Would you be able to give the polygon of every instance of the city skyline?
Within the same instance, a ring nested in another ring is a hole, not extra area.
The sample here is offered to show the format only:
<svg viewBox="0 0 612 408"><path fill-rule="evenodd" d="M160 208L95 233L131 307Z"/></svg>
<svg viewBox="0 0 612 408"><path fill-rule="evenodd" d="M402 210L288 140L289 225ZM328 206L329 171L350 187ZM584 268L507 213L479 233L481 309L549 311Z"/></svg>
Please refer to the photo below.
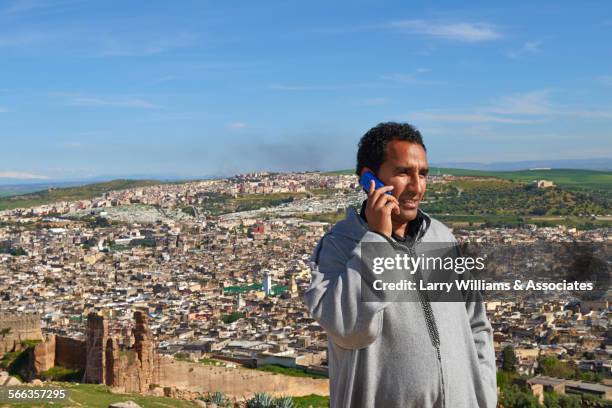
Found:
<svg viewBox="0 0 612 408"><path fill-rule="evenodd" d="M409 121L422 130L432 163L461 162L478 163L599 158L612 157L609 131L612 120L612 64L605 46L612 36L612 16L606 2L591 2L588 8L569 2L535 6L524 1L506 5L475 2L460 7L451 3L405 5L401 2L315 3L216 3L186 2L176 5L143 2L98 4L86 1L21 1L4 2L0 8L0 49L4 82L0 86L0 131L3 148L0 152L0 180L66 180L130 174L166 174L183 177L225 175L259 170L284 171L351 169L360 135L380 121Z"/></svg>

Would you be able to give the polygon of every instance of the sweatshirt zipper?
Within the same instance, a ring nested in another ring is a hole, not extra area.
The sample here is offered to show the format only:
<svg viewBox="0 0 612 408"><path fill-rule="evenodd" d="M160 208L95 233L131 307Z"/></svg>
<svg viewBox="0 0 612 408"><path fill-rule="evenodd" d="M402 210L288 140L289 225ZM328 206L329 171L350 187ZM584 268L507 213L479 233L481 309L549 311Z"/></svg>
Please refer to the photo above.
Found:
<svg viewBox="0 0 612 408"><path fill-rule="evenodd" d="M437 326L427 293L417 290L422 308L424 313L429 336L436 353L441 381L442 407L446 407L444 374L443 373L440 346L440 339ZM402 245L395 239L382 234L379 234L387 240L393 247L397 248L396 243L408 249L411 257L416 257L415 247L422 239L421 231L419 231L415 240L411 245ZM422 281L422 275L420 269L417 269L415 277ZM367 225L364 226L367 230Z"/></svg>
<svg viewBox="0 0 612 408"><path fill-rule="evenodd" d="M440 347L440 337L428 294L420 290L417 290L419 296L419 300L423 310L426 322L428 333L432 344L435 349L437 360L438 360L439 372L441 380L442 406L446 407L445 396L445 386ZM420 240L416 240L413 244L408 246L410 256L417 257L414 248ZM423 279L420 269L417 269L415 275L416 279L422 281Z"/></svg>

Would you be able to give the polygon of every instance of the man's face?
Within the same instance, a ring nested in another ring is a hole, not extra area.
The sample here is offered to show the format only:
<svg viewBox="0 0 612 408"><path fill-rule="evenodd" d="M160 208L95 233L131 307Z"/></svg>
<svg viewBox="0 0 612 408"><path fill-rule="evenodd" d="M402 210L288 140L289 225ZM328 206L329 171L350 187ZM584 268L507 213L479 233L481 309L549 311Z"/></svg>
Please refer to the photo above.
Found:
<svg viewBox="0 0 612 408"><path fill-rule="evenodd" d="M387 144L385 160L377 173L378 178L386 185L390 185L394 186L392 193L399 200L400 211L399 215L392 213L392 221L400 223L405 223L414 220L417 214L417 210L420 202L423 198L426 190L426 178L428 171L428 165L426 153L423 147L418 144L400 140L393 140Z"/></svg>

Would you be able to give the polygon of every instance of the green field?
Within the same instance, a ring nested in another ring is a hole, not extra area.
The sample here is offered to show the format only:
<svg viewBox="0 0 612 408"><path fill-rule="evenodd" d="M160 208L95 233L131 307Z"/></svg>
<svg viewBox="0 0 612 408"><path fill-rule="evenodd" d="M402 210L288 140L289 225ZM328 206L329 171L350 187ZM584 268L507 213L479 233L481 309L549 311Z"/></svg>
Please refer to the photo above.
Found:
<svg viewBox="0 0 612 408"><path fill-rule="evenodd" d="M543 179L552 181L558 186L571 189L595 189L612 190L612 172L588 170L566 169L536 170L508 171L510 172L494 171L484 171L446 168L437 168L435 167L430 169L430 174L448 174L459 176L494 177L516 181L529 182Z"/></svg>
<svg viewBox="0 0 612 408"><path fill-rule="evenodd" d="M65 383L55 383L55 386L68 390L70 395L68 400L64 401L58 401L51 403L35 403L11 404L0 401L0 407L8 407L31 408L43 407L47 408L58 407L76 407L99 408L106 408L113 403L130 400L135 402L143 408L165 408L174 407L179 408L196 407L197 405L192 402L163 397L144 396L136 394L115 394L111 393L108 387L102 385ZM24 387L25 390L30 387ZM45 387L49 387L46 383Z"/></svg>
<svg viewBox="0 0 612 408"><path fill-rule="evenodd" d="M17 404L0 401L0 408L6 407L17 408L43 408L66 407L107 408L110 404L125 401L133 401L143 408L184 408L197 407L198 405L193 402L163 397L144 396L137 394L113 394L107 386L94 384L79 384L62 382L60 383L46 383L45 388L56 387L69 390L69 399L65 401L58 401L51 403L32 403L32 402ZM292 397L296 407L301 408L306 408L310 406L314 408L320 408L329 407L329 397L312 394L304 397ZM25 389L31 388L29 387L22 387Z"/></svg>
<svg viewBox="0 0 612 408"><path fill-rule="evenodd" d="M531 170L511 171L487 171L463 169L431 167L429 172L431 175L444 174L459 176L486 177L492 177L516 181L529 182L542 179L553 181L558 186L567 188L578 189L597 189L612 190L612 172L608 171L602 171L570 169ZM350 175L354 174L354 169L349 169L322 173L332 175L348 174Z"/></svg>
<svg viewBox="0 0 612 408"><path fill-rule="evenodd" d="M161 184L161 181L151 180L129 180L122 179L106 182L90 184L84 186L63 188L51 189L15 196L0 198L0 210L18 208L25 208L62 201L75 201L95 198L107 192L132 188L149 186Z"/></svg>
<svg viewBox="0 0 612 408"><path fill-rule="evenodd" d="M322 396L313 394L301 397L293 397L293 400L297 408L310 408L308 407L317 408L324 408L329 407L330 403L329 397Z"/></svg>

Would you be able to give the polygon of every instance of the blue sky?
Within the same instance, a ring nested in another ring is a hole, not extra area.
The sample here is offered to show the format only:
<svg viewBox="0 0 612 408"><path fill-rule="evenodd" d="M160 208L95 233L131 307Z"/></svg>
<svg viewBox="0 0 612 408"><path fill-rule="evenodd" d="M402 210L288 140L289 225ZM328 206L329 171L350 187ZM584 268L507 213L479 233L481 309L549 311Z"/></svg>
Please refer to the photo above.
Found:
<svg viewBox="0 0 612 408"><path fill-rule="evenodd" d="M407 121L417 126L424 135L430 162L467 161L483 162L601 157L612 157L612 8L607 1L478 2L304 1L127 1L18 0L0 2L0 178L25 179L36 177L71 179L105 175L147 174L189 176L219 175L263 169L275 171L352 168L358 139L369 127L386 120Z"/></svg>

